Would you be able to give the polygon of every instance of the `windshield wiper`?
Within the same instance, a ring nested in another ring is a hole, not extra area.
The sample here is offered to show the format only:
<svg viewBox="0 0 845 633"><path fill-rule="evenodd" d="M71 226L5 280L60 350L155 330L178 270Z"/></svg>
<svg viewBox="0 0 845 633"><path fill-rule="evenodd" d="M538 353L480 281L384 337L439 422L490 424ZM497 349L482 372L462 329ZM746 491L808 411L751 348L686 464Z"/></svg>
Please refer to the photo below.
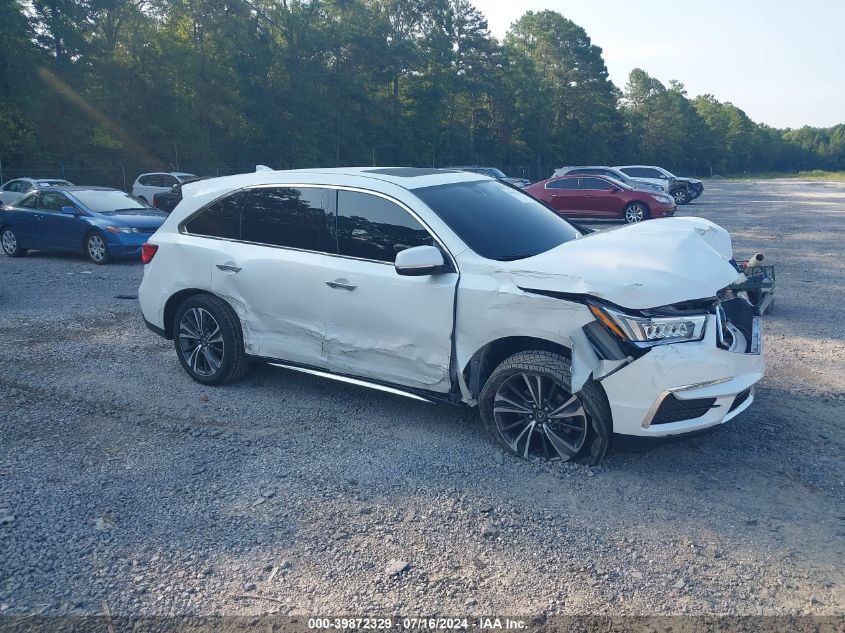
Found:
<svg viewBox="0 0 845 633"><path fill-rule="evenodd" d="M152 210L152 208L142 207L133 207L131 208L122 208L111 211L115 213L124 211L145 210Z"/></svg>

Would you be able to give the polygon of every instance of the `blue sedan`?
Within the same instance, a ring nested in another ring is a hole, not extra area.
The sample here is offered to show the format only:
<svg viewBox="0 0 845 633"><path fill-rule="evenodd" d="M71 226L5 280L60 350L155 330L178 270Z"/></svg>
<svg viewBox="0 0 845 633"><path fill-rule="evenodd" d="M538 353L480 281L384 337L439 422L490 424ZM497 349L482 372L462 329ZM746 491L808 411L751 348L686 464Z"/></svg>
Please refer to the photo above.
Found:
<svg viewBox="0 0 845 633"><path fill-rule="evenodd" d="M39 189L25 196L13 204L0 208L0 242L6 255L13 257L24 256L28 250L44 250L82 253L95 264L105 264L117 257L139 257L142 246L166 219L166 214L122 191L99 187L66 186Z"/></svg>

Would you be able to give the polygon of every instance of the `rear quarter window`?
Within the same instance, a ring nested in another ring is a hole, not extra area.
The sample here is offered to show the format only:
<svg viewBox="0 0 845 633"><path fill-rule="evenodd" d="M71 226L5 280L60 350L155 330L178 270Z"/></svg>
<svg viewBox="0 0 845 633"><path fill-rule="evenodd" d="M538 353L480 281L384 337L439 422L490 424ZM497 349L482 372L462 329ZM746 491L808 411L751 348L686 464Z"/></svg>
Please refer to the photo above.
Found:
<svg viewBox="0 0 845 633"><path fill-rule="evenodd" d="M239 191L209 205L187 220L183 225L185 232L194 235L238 240L241 235L240 224L242 207L247 195L247 191Z"/></svg>

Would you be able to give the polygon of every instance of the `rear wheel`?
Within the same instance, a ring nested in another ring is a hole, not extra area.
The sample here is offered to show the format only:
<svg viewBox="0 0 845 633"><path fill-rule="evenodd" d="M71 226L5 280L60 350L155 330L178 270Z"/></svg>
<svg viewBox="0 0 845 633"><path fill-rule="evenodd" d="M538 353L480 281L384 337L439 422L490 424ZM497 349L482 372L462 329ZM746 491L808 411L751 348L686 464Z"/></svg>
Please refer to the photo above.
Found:
<svg viewBox="0 0 845 633"><path fill-rule="evenodd" d="M25 255L27 251L20 247L17 237L13 230L10 228L5 228L0 236L0 243L2 243L2 247L5 254L10 257L21 257Z"/></svg>
<svg viewBox="0 0 845 633"><path fill-rule="evenodd" d="M516 353L504 361L494 371L483 388L480 399L481 417L488 431L502 448L526 460L559 462L585 456L590 463L599 463L608 447L611 424L610 412L604 395L594 382L588 381L577 395L570 392L571 375L570 360L562 355L541 349Z"/></svg>
<svg viewBox="0 0 845 633"><path fill-rule="evenodd" d="M85 239L85 253L89 260L94 263L100 265L109 263L112 259L105 237L98 232L90 232Z"/></svg>
<svg viewBox="0 0 845 633"><path fill-rule="evenodd" d="M644 204L637 202L633 202L624 208L623 215L625 222L630 224L640 222L648 218L648 211Z"/></svg>
<svg viewBox="0 0 845 633"><path fill-rule="evenodd" d="M186 372L195 380L204 384L217 385L235 381L242 377L248 368L240 323L237 316L228 304L218 297L203 294L190 297L183 302L177 311L172 327L173 340L179 360Z"/></svg>

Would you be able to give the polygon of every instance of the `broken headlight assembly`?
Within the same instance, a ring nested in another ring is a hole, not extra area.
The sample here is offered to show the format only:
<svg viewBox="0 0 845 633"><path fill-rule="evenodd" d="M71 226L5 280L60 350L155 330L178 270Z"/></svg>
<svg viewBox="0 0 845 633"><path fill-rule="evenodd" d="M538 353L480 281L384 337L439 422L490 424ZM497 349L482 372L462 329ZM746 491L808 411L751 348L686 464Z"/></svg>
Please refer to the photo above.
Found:
<svg viewBox="0 0 845 633"><path fill-rule="evenodd" d="M648 314L633 315L596 303L588 302L589 309L598 321L618 337L639 347L649 347L655 345L702 340L708 316L706 312L674 315Z"/></svg>

